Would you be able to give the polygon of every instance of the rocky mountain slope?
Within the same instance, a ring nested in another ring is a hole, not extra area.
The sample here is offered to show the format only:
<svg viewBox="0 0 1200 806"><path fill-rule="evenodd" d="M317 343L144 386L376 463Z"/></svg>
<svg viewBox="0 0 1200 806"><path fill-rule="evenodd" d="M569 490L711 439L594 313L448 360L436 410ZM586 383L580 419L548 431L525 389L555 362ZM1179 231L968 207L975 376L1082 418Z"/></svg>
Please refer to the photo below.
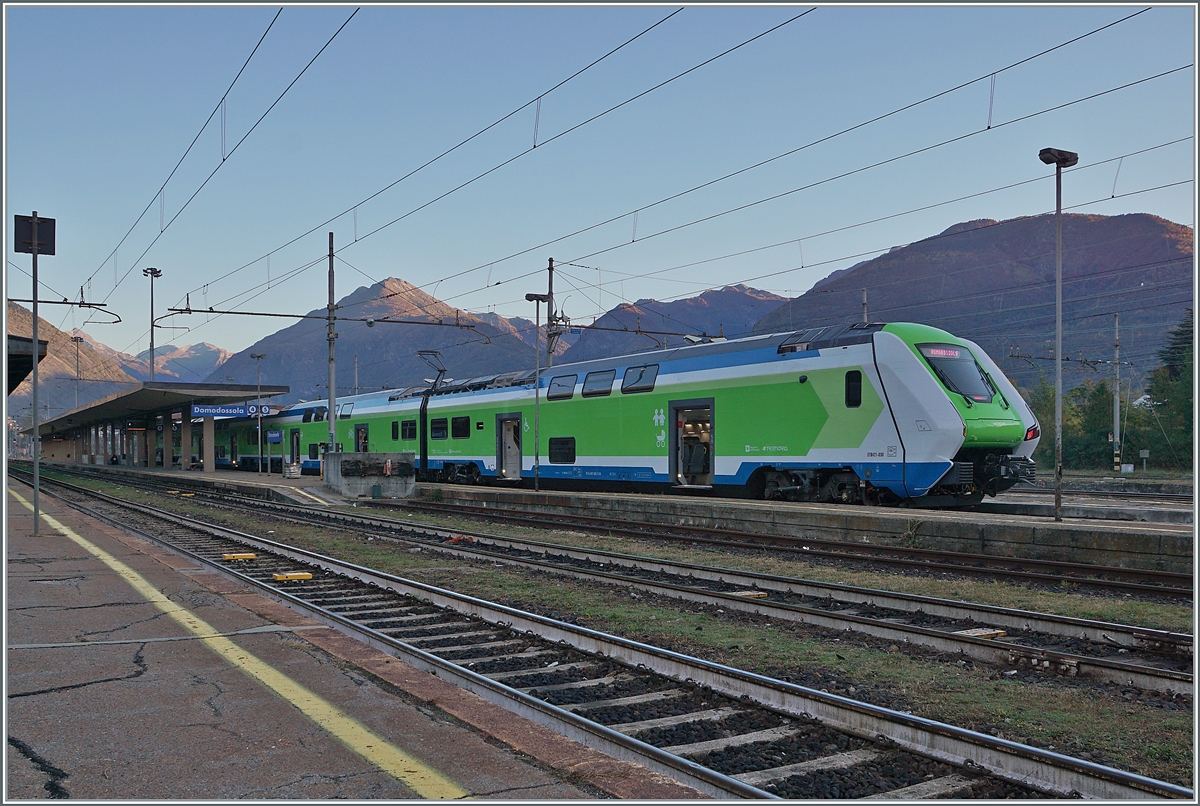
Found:
<svg viewBox="0 0 1200 806"><path fill-rule="evenodd" d="M435 371L416 354L419 349L439 350L449 378L464 379L534 366L533 348L514 333L515 327L507 323L496 326L475 315L460 310L434 298L403 280L390 278L370 287L362 287L338 301L338 316L347 318L337 323L336 364L338 393L343 395L383 388L403 388L433 377ZM253 352L267 355L261 362L262 383L288 385L292 393L275 399L281 404L327 397L328 351L325 323L314 320L304 320L268 336L230 358L207 381L218 382L232 378L234 383L256 383L256 362L249 357ZM309 315L322 316L325 310L314 310ZM421 324L396 324L397 320Z"/></svg>
<svg viewBox="0 0 1200 806"><path fill-rule="evenodd" d="M1053 379L1052 351L1055 331L1055 223L1053 214L1003 221L983 220L960 223L942 232L831 275L809 291L768 314L754 327L758 333L861 321L862 288L866 288L870 321L908 321L929 324L978 342L1020 386L1036 385L1040 374ZM1113 360L1113 313L1119 313L1122 360L1133 360L1144 381L1168 332L1193 304L1193 230L1147 214L1108 216L1069 214L1063 216L1063 286L1064 358ZM1088 378L1111 377L1111 365L1083 366L1076 360L1064 367L1064 384L1069 388Z"/></svg>
<svg viewBox="0 0 1200 806"><path fill-rule="evenodd" d="M758 321L788 300L784 297L741 285L731 285L718 290L706 291L695 297L667 302L644 299L632 304L622 304L598 319L595 328L584 328L576 343L562 355L562 362L577 361L687 344L683 334L735 337L748 335ZM638 329L657 333L637 333Z"/></svg>
<svg viewBox="0 0 1200 806"><path fill-rule="evenodd" d="M120 361L115 360L109 348L97 349L88 339L78 345L79 372L77 385L76 366L76 344L71 341L72 333L61 331L39 316L39 339L48 342L46 356L38 363L40 417L44 419L57 416L76 407L76 392L81 406L136 383L136 379L124 371ZM24 424L31 422L32 378L28 377L8 398L8 413ZM32 335L32 313L28 308L9 302L6 311L6 332L28 338Z"/></svg>

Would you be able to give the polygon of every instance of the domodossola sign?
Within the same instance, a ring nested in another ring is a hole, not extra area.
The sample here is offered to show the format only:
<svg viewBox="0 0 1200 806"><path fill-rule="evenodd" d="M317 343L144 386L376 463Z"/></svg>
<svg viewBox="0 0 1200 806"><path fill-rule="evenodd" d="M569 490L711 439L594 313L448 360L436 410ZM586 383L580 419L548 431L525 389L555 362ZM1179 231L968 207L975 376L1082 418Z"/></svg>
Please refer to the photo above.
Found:
<svg viewBox="0 0 1200 806"><path fill-rule="evenodd" d="M191 417L216 416L247 416L246 406L243 404L234 404L209 405L193 404Z"/></svg>

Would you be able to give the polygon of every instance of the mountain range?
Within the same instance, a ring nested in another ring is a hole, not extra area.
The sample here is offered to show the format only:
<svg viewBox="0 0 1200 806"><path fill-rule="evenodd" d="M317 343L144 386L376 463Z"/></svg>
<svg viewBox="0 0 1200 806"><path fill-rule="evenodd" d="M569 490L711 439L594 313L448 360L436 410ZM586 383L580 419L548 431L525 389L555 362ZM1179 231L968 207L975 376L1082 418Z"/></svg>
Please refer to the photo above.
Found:
<svg viewBox="0 0 1200 806"><path fill-rule="evenodd" d="M743 285L730 285L685 299L661 302L649 298L619 305L589 325L564 334L555 344L555 364L687 344L683 334L727 338L861 321L864 287L870 321L921 321L978 342L1020 387L1028 389L1053 372L1054 306L1055 240L1053 215L1004 220L979 220L959 223L938 234L832 273L794 300ZM1109 377L1112 357L1113 313L1119 313L1123 361L1133 359L1135 383L1143 382L1170 330L1193 303L1193 230L1148 214L1106 216L1065 214L1063 268L1065 385L1069 388L1088 378ZM339 301L336 352L338 394L408 386L433 378L436 370L417 355L417 349L439 351L448 378L463 379L534 367L534 344L545 345L545 329L524 318L463 311L434 298L402 279L390 278L369 287L360 287ZM265 337L235 355L208 343L155 349L155 380L254 383L261 368L261 383L288 385L293 391L279 403L327 397L328 355L325 322L306 319ZM61 332L42 320L40 335L50 341L47 358L39 365L43 388L38 400L52 417L74 407L76 346L80 365L79 400L82 405L149 376L149 351L131 355L111 349L86 334ZM8 333L29 336L31 318L28 309L8 303ZM9 413L28 416L29 379L9 397ZM308 314L324 318L323 307Z"/></svg>

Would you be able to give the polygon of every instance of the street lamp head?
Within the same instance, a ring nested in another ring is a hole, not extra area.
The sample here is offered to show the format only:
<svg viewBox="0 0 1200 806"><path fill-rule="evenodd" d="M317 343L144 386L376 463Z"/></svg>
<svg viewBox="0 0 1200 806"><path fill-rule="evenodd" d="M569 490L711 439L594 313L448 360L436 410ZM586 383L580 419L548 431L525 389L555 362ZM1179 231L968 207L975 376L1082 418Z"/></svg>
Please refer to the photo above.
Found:
<svg viewBox="0 0 1200 806"><path fill-rule="evenodd" d="M83 337L79 336L72 336L69 340L77 344L84 341Z"/></svg>
<svg viewBox="0 0 1200 806"><path fill-rule="evenodd" d="M267 356L264 354L259 353L255 353L250 355L251 359L258 360L265 359Z"/></svg>
<svg viewBox="0 0 1200 806"><path fill-rule="evenodd" d="M548 303L550 298L548 294L527 293L525 296L526 301Z"/></svg>
<svg viewBox="0 0 1200 806"><path fill-rule="evenodd" d="M158 278L162 276L162 272L157 268L152 267L148 267L143 270L143 275L153 278Z"/></svg>
<svg viewBox="0 0 1200 806"><path fill-rule="evenodd" d="M1060 168L1070 168L1078 163L1078 153L1052 148L1044 148L1039 153L1039 157L1044 164L1051 165L1055 165Z"/></svg>

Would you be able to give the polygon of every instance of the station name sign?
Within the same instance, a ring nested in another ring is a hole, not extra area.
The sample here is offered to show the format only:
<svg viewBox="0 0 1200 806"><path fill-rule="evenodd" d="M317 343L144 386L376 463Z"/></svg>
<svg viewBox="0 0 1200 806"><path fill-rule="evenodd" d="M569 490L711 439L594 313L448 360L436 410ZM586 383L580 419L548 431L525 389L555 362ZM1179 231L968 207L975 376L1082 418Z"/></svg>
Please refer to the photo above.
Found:
<svg viewBox="0 0 1200 806"><path fill-rule="evenodd" d="M191 417L216 416L236 416L245 417L247 414L247 407L243 404L222 404L212 405L192 404Z"/></svg>

